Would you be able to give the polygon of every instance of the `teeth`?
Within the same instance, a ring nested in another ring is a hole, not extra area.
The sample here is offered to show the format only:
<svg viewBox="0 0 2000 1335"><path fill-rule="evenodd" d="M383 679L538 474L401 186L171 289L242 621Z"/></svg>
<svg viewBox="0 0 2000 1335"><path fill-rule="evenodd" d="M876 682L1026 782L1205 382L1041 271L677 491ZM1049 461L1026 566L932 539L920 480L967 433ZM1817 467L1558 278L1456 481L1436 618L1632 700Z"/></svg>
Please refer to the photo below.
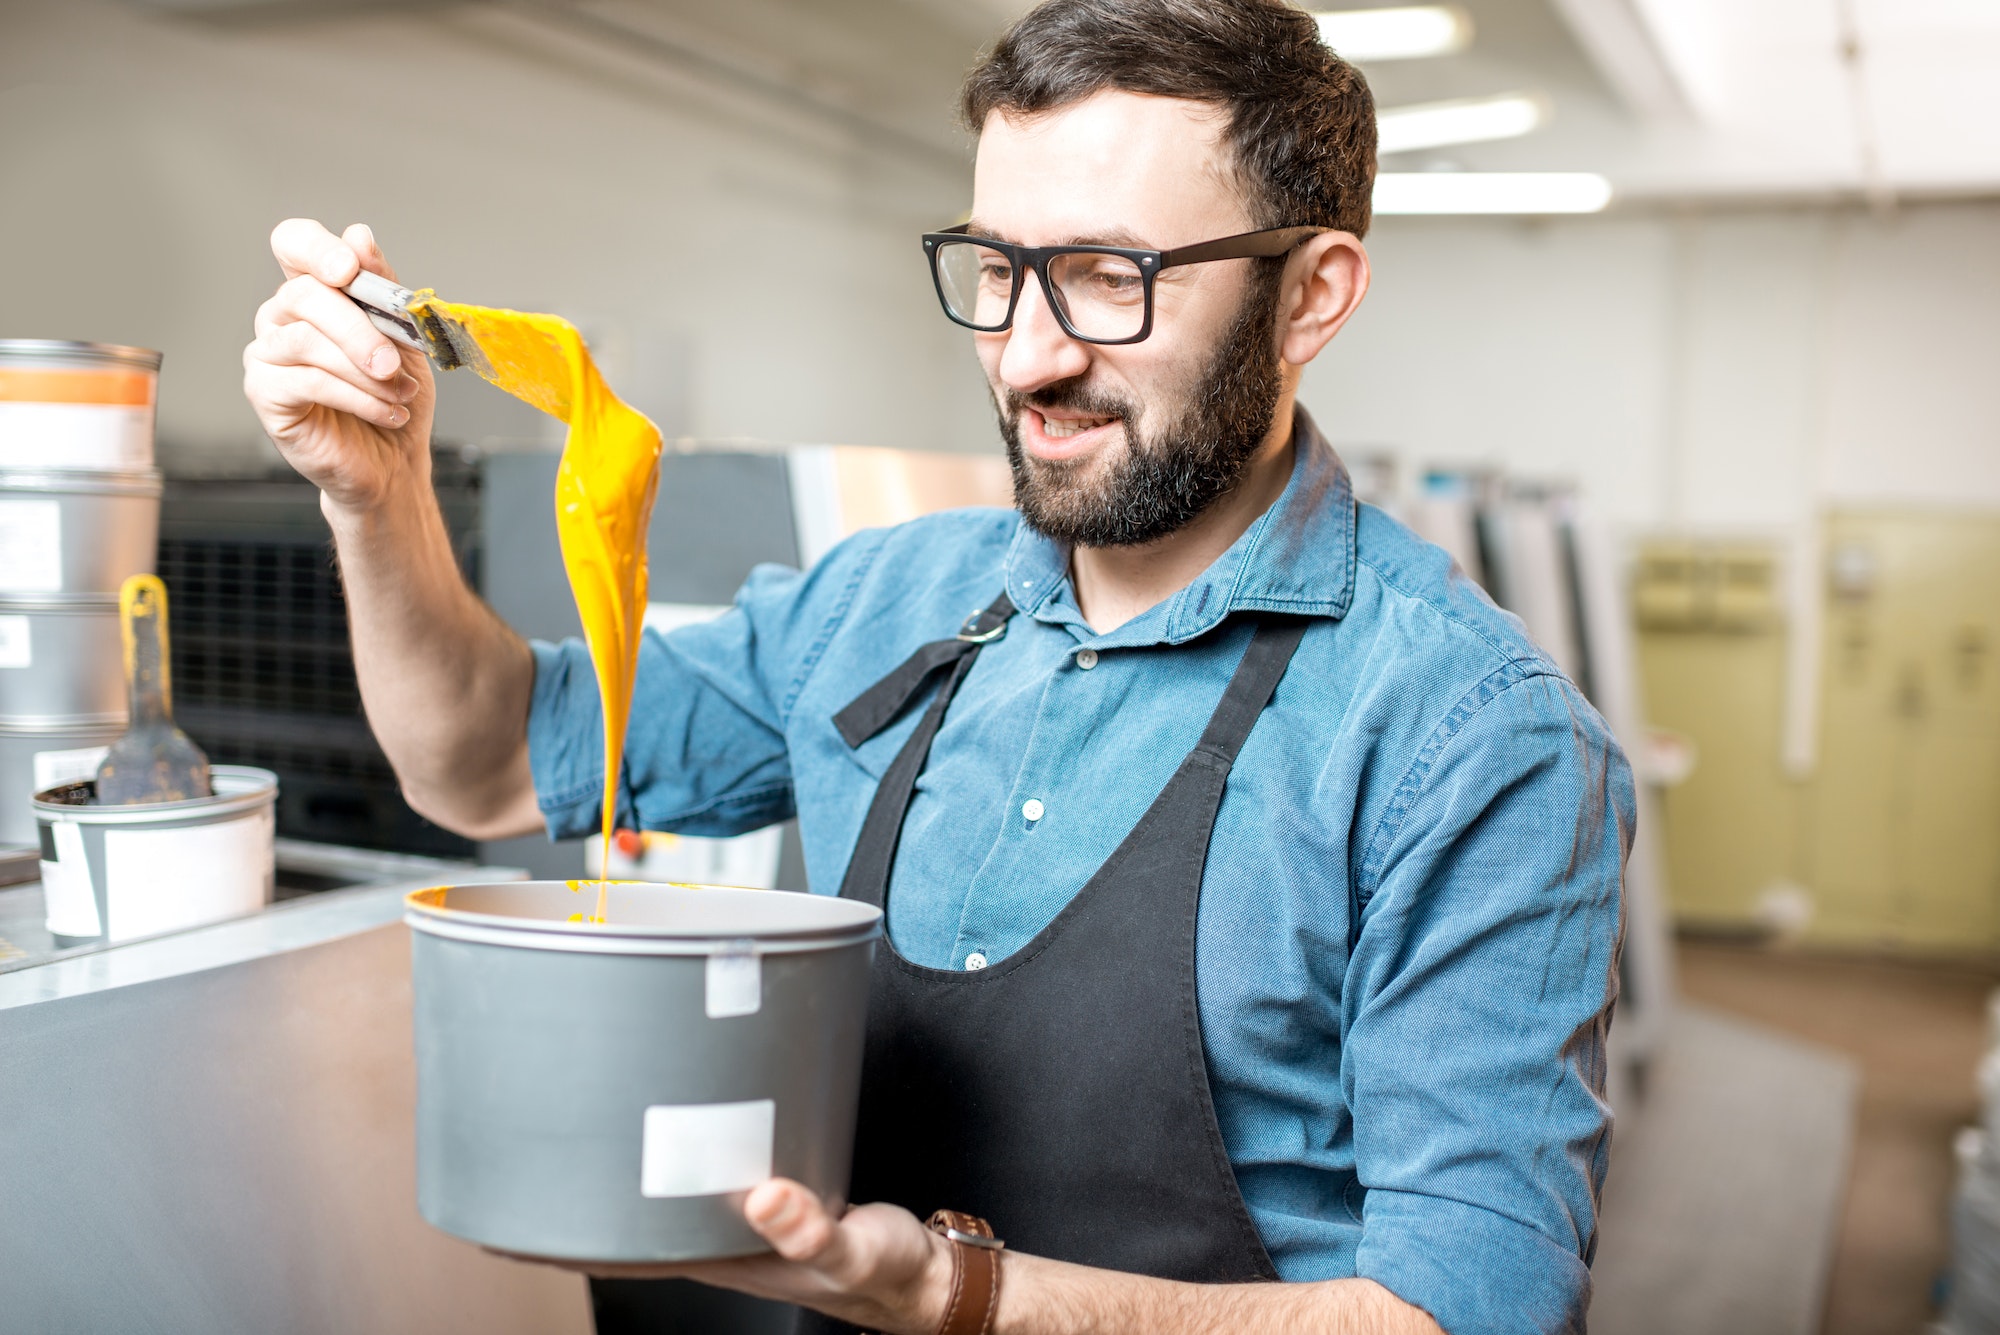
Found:
<svg viewBox="0 0 2000 1335"><path fill-rule="evenodd" d="M1044 417L1044 433L1052 439L1064 439L1105 424L1115 419L1107 417L1099 417L1062 420Z"/></svg>

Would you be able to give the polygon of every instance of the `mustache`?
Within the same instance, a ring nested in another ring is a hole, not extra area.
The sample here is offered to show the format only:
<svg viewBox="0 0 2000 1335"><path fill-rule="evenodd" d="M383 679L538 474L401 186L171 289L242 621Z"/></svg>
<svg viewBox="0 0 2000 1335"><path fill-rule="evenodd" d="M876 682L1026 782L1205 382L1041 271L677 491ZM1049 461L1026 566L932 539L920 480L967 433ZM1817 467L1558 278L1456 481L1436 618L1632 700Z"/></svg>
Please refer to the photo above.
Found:
<svg viewBox="0 0 2000 1335"><path fill-rule="evenodd" d="M1057 382L1025 394L1008 387L1004 389L1003 403L1009 420L1017 420L1024 409L1031 407L1039 411L1066 410L1090 416L1117 417L1130 424L1135 422L1137 414L1128 400L1096 389L1079 377Z"/></svg>

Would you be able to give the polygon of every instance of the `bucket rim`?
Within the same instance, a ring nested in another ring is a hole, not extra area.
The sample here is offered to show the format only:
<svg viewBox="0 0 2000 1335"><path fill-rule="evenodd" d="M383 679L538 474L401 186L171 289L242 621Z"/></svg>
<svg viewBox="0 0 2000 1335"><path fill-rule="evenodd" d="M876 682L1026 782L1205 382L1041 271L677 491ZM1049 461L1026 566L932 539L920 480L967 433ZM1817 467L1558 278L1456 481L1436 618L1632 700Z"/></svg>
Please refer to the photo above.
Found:
<svg viewBox="0 0 2000 1335"><path fill-rule="evenodd" d="M77 744L91 746L113 739L125 731L129 722L128 714L122 713L91 715L0 715L0 741L12 738L24 738L32 741L59 740L78 734L88 734L99 739ZM107 733L110 737L97 737Z"/></svg>
<svg viewBox="0 0 2000 1335"><path fill-rule="evenodd" d="M164 475L157 469L90 469L41 466L11 466L0 464L0 492L23 491L62 494L82 494L145 498L159 498L164 492Z"/></svg>
<svg viewBox="0 0 2000 1335"><path fill-rule="evenodd" d="M0 363L13 359L30 361L83 362L125 367L158 373L164 358L161 351L134 346L84 341L40 339L0 339Z"/></svg>
<svg viewBox="0 0 2000 1335"><path fill-rule="evenodd" d="M51 800L54 794L94 784L94 779L64 784L34 794L31 804L39 819L60 820L93 825L154 824L164 821L247 812L274 802L279 788L278 776L272 771L250 766L218 765L211 766L212 796L174 802L97 806Z"/></svg>
<svg viewBox="0 0 2000 1335"><path fill-rule="evenodd" d="M99 616L107 613L116 618L119 608L119 594L114 592L39 594L10 592L0 595L0 613L15 615L84 615Z"/></svg>
<svg viewBox="0 0 2000 1335"><path fill-rule="evenodd" d="M881 936L883 915L880 908L829 896L802 895L827 905L844 905L851 915L850 921L752 934L740 931L674 929L655 923L587 923L457 910L428 897L444 892L485 888L568 887L561 881L469 882L414 890L404 895L404 922L412 929L432 936L478 944L579 953L703 956L746 946L756 954L779 954L832 949L873 941ZM612 881L612 886L728 895L789 896L799 892L685 883Z"/></svg>

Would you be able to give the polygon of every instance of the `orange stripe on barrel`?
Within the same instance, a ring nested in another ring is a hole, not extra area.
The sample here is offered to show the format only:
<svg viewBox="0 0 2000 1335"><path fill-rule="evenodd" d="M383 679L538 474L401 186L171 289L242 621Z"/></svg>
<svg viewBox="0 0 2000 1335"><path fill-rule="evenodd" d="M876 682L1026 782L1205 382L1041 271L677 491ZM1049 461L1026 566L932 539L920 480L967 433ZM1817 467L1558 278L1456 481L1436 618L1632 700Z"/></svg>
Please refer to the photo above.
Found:
<svg viewBox="0 0 2000 1335"><path fill-rule="evenodd" d="M147 407L154 403L156 378L154 373L121 369L46 368L30 369L0 366L0 402L18 402Z"/></svg>

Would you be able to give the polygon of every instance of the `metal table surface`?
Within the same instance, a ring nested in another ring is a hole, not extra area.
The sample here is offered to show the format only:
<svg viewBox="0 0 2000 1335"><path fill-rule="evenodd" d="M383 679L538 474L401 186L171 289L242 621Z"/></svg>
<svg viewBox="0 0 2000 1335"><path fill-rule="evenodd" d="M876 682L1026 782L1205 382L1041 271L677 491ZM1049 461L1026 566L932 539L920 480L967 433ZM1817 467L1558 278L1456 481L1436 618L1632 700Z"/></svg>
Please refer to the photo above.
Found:
<svg viewBox="0 0 2000 1335"><path fill-rule="evenodd" d="M18 954L0 969L0 1255L0 1329L42 1332L480 1332L560 1335L592 1329L586 1290L578 1276L501 1260L429 1228L415 1210L408 945L400 901L409 889L467 876L466 865L292 847L283 860L295 891L305 878L374 882L291 897L254 916L111 947L57 952L39 927L39 886L0 890L0 933ZM478 868L479 879L519 878L504 868Z"/></svg>
<svg viewBox="0 0 2000 1335"><path fill-rule="evenodd" d="M434 858L281 839L276 841L276 871L275 906L328 890L419 882L426 885L473 876L495 879L519 879L521 874L512 868L486 867ZM47 930L41 884L31 877L0 881L0 974L137 944L59 947ZM34 849L6 850L9 868L33 869Z"/></svg>

